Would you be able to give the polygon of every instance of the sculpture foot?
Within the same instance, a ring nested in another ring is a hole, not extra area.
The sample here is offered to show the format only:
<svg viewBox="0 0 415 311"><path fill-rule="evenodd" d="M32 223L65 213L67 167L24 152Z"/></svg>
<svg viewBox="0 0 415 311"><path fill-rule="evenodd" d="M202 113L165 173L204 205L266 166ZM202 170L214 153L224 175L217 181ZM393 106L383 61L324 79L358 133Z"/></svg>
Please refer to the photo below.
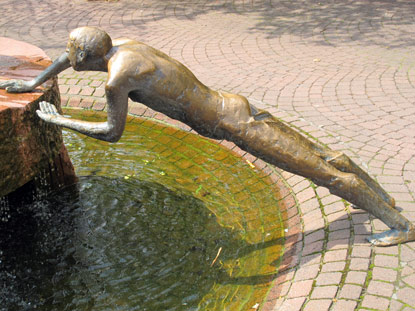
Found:
<svg viewBox="0 0 415 311"><path fill-rule="evenodd" d="M407 230L402 230L392 229L381 233L375 234L367 238L367 239L372 245L379 246L389 246L401 243L413 241L415 240L415 228L411 226L411 229Z"/></svg>
<svg viewBox="0 0 415 311"><path fill-rule="evenodd" d="M395 200L392 198L390 202L391 203L388 203L392 208L398 211L402 211L402 208L396 206ZM361 208L360 207L355 205L356 204L351 204L351 207L354 209L363 209Z"/></svg>

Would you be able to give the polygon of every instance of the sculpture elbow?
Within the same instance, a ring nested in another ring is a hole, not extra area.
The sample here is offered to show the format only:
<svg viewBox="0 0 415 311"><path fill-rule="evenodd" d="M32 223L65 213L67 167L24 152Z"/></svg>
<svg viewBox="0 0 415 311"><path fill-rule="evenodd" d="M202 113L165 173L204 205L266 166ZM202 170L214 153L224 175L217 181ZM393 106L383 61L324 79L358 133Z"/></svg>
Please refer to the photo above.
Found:
<svg viewBox="0 0 415 311"><path fill-rule="evenodd" d="M94 137L101 140L112 143L118 142L122 136L122 131L114 131L108 130L103 133L98 134L93 136Z"/></svg>
<svg viewBox="0 0 415 311"><path fill-rule="evenodd" d="M115 143L119 141L122 135L122 133L120 134L112 134L106 135L106 136L101 139L103 140L111 143Z"/></svg>

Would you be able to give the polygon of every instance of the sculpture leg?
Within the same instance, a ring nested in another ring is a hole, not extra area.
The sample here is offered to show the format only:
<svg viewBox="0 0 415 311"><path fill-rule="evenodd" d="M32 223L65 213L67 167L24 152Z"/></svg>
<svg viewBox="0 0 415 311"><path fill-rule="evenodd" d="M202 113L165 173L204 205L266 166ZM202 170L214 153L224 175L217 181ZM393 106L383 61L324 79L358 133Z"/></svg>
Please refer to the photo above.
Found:
<svg viewBox="0 0 415 311"><path fill-rule="evenodd" d="M385 200L390 206L395 207L395 200L373 179L364 171L347 156L343 153L338 151L334 151L329 149L322 150L322 155L325 160L339 170L343 172L352 173L356 175L362 179L368 186Z"/></svg>
<svg viewBox="0 0 415 311"><path fill-rule="evenodd" d="M385 223L391 230L370 237L369 241L374 244L384 246L415 240L415 230L413 224L390 205L392 200L385 194L384 190L355 164L343 157L329 157L329 161L325 160L328 153L324 154L321 152L322 148L301 135L275 118L260 111L253 115L251 114L252 108L242 113L243 107L239 110L239 114L236 118L231 114L226 114L220 125L220 131L224 134L224 138L232 141L243 149L271 164L275 165L283 169L310 179L316 184L328 188L330 192L360 207Z"/></svg>
<svg viewBox="0 0 415 311"><path fill-rule="evenodd" d="M361 178L354 174L337 171L331 173L329 179L319 184L328 188L330 192L341 197L365 210L389 226L392 229L382 233L373 235L368 239L371 243L380 246L388 246L403 242L411 241L415 240L415 228L413 224L390 205L377 193L370 187ZM315 182L318 183L322 179L321 179ZM309 178L312 180L315 178Z"/></svg>

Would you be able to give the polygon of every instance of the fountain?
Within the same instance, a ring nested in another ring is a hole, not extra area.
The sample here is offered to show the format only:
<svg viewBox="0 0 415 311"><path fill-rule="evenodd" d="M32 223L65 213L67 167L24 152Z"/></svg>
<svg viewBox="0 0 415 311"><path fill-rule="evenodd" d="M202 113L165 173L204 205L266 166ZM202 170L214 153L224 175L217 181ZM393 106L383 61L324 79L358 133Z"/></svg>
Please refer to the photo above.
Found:
<svg viewBox="0 0 415 311"><path fill-rule="evenodd" d="M105 310L110 307L120 310L252 310L272 304L269 298L286 250L284 246L284 201L272 173L263 171L218 143L148 118L128 117L124 136L116 145L98 141L70 131L61 132L57 127L40 122L35 113L37 102L43 99L59 105L59 94L55 78L43 86L42 91L15 95L1 91L0 124L16 124L2 138L1 148L15 148L9 160L3 160L1 195L7 197L0 205L8 214L0 226L0 281L0 310L92 310ZM1 70L1 77L34 77L51 62L37 49L35 58L3 58L11 68ZM67 109L65 115L102 122L103 114ZM29 193L30 200L21 200L22 193ZM75 177L68 152L76 170L78 182ZM13 138L12 132L21 135Z"/></svg>

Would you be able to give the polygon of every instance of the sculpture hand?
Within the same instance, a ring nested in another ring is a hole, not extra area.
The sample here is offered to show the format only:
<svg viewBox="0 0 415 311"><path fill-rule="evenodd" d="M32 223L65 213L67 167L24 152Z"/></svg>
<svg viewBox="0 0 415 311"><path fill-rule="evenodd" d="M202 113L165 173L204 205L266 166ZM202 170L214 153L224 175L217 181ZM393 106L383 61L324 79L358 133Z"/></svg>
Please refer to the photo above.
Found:
<svg viewBox="0 0 415 311"><path fill-rule="evenodd" d="M40 108L41 109L36 111L37 115L43 120L47 122L54 123L54 119L55 120L62 117L58 112L55 106L47 102L43 101L39 103Z"/></svg>
<svg viewBox="0 0 415 311"><path fill-rule="evenodd" d="M7 92L12 93L20 93L29 92L33 90L34 88L31 82L32 81L16 80L8 80L10 81L0 82L0 89L6 89Z"/></svg>

